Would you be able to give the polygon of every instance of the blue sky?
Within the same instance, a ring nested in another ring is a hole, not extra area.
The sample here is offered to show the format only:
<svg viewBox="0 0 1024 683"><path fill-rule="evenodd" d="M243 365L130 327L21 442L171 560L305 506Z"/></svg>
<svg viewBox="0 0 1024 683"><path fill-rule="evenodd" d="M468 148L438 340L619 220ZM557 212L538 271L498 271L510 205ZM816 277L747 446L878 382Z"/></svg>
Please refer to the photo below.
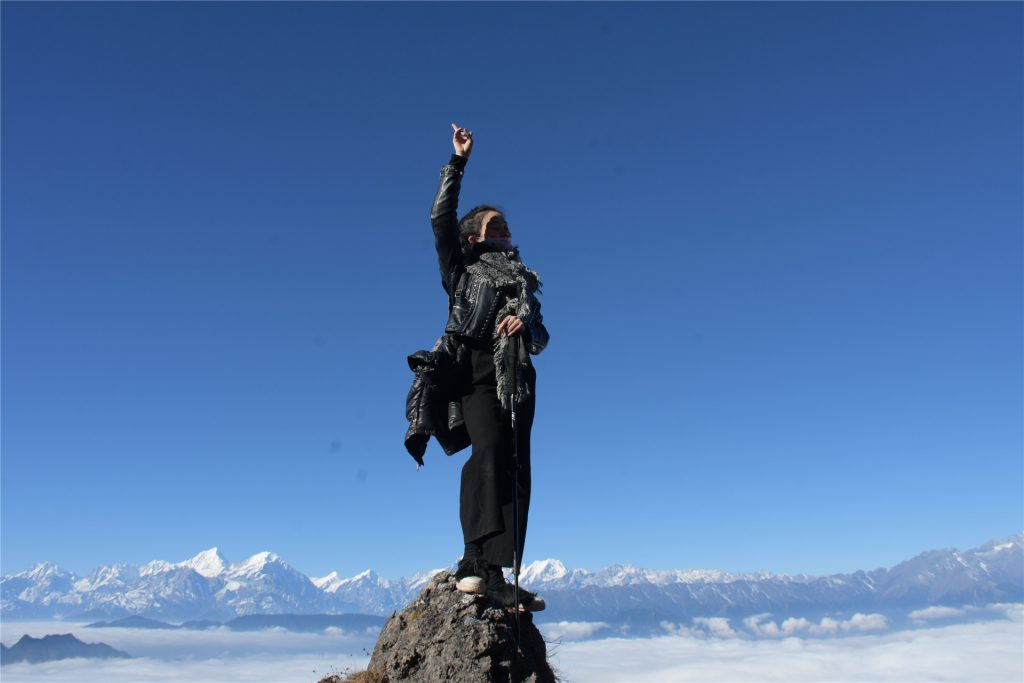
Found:
<svg viewBox="0 0 1024 683"><path fill-rule="evenodd" d="M435 265L428 215L455 122L474 131L476 145L464 179L462 209L484 201L502 204L525 261L541 273L551 345L538 359L538 412L533 436L534 494L525 561L557 556L572 567L614 564L822 573L890 565L927 548L974 546L1024 529L1022 358L1022 13L1020 3L764 3L540 4L4 3L2 11L2 572L8 575L45 559L82 573L102 563L182 559L216 545L233 561L270 549L309 575L376 570L394 577L448 564L461 555L457 492L463 453L449 458L432 442L421 471L403 449L409 353L431 345L444 325L446 306Z"/></svg>

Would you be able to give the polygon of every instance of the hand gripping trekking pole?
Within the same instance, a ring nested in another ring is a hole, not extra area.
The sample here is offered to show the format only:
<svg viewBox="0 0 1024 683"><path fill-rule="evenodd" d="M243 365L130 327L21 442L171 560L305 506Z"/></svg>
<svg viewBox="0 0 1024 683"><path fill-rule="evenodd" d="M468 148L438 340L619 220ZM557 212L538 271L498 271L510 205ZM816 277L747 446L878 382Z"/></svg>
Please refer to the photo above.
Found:
<svg viewBox="0 0 1024 683"><path fill-rule="evenodd" d="M518 335L509 336L513 359L511 376L513 389L511 405L513 493L513 523L514 543L513 547L514 605L516 628L516 643L518 647L521 642L519 592L519 578L520 566L519 547L520 543L519 526L519 491L518 472L519 468L518 451L517 408L518 398L518 366L519 362Z"/></svg>

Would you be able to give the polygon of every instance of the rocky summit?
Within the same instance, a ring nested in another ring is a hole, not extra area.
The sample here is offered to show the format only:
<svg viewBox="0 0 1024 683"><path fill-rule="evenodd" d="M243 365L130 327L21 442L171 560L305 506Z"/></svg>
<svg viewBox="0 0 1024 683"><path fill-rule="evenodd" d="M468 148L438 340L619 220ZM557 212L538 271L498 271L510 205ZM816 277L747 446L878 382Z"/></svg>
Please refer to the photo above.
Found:
<svg viewBox="0 0 1024 683"><path fill-rule="evenodd" d="M545 643L529 612L520 612L521 639L517 648L515 614L512 609L502 607L486 596L465 594L456 590L454 572L444 571L435 576L416 598L399 612L392 614L382 630L376 644L366 673L379 681L419 683L457 682L462 683L555 683L556 679L547 660Z"/></svg>

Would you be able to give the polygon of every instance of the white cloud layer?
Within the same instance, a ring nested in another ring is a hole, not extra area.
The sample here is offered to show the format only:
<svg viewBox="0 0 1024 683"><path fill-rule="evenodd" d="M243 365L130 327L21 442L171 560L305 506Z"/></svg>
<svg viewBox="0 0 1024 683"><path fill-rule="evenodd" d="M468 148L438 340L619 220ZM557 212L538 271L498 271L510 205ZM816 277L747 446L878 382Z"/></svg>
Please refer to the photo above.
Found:
<svg viewBox="0 0 1024 683"><path fill-rule="evenodd" d="M73 659L34 665L12 664L3 667L3 683L37 683L42 680L51 683L314 683L328 674L365 669L369 657L341 656L333 660L314 655L261 655L246 657L212 658L200 660L186 659L169 661L149 658L140 658L128 660L93 660Z"/></svg>
<svg viewBox="0 0 1024 683"><path fill-rule="evenodd" d="M568 642L582 640L590 637L602 629L609 627L606 622L574 622L563 621L538 624L539 629L546 640Z"/></svg>
<svg viewBox="0 0 1024 683"><path fill-rule="evenodd" d="M925 621L949 618L963 615L965 612L961 609L951 607L939 606L934 606L923 609L910 611L909 616L913 619L920 621Z"/></svg>
<svg viewBox="0 0 1024 683"><path fill-rule="evenodd" d="M1021 605L1000 605L1007 619L886 633L857 630L874 628L873 614L836 623L837 638L815 638L811 630L822 625L802 619L769 622L763 616L755 622L761 627L779 631L773 638L754 638L736 631L726 618L695 619L692 628L678 628L675 635L646 639L608 639L568 643L569 638L596 632L605 625L599 622L566 622L545 626L562 629L562 644L550 646L551 661L566 683L666 683L736 681L755 683L765 681L847 683L942 681L1003 682L1024 680L1024 620ZM198 632L76 628L69 623L2 623L3 643L10 645L23 634L70 633L87 642L104 642L142 657L130 660L68 660L36 665L15 664L3 667L3 683L172 683L314 683L326 674L365 668L376 634L366 634L208 631Z"/></svg>
<svg viewBox="0 0 1024 683"><path fill-rule="evenodd" d="M817 622L813 622L805 618L790 617L779 623L770 619L771 613L762 613L742 619L743 630L736 631L728 618L720 617L707 618L701 617L694 618L691 626L666 622L661 623L662 628L669 634L679 636L729 638L744 637L767 638L781 638L798 635L829 636L878 631L885 630L889 625L888 620L884 615L857 613L845 621L826 617Z"/></svg>
<svg viewBox="0 0 1024 683"><path fill-rule="evenodd" d="M3 667L3 683L34 682L42 680L55 683L313 683L328 674L365 668L379 631L351 634L332 627L320 633L297 633L278 628L248 632L237 632L224 628L200 631L109 628L84 628L84 623L62 622L3 622L0 628L4 645L13 645L24 633L37 638L47 634L71 633L84 642L102 642L135 656L126 660L98 660L74 659L38 664L11 664Z"/></svg>
<svg viewBox="0 0 1024 683"><path fill-rule="evenodd" d="M716 637L736 637L736 633L730 626L728 618L720 617L707 618L699 617L693 620L696 627L706 629L708 633Z"/></svg>
<svg viewBox="0 0 1024 683"><path fill-rule="evenodd" d="M551 661L567 683L647 683L724 682L849 683L942 681L1000 683L1024 680L1024 622L1001 620L874 635L855 635L831 639L791 637L761 639L694 637L688 634L640 640L612 639L567 644L557 649ZM866 615L849 628L873 627L874 621ZM774 626L782 633L785 623ZM791 625L790 631L806 630Z"/></svg>
<svg viewBox="0 0 1024 683"><path fill-rule="evenodd" d="M379 628L360 633L346 633L334 627L317 633L296 633L279 627L257 631L233 631L227 628L218 628L207 630L183 630L108 628L84 628L85 623L63 622L4 622L0 628L3 643L11 647L24 633L37 638L47 634L72 633L85 643L101 642L134 656L158 659L205 659L268 655L327 654L338 652L358 652L367 647L371 650L379 633Z"/></svg>

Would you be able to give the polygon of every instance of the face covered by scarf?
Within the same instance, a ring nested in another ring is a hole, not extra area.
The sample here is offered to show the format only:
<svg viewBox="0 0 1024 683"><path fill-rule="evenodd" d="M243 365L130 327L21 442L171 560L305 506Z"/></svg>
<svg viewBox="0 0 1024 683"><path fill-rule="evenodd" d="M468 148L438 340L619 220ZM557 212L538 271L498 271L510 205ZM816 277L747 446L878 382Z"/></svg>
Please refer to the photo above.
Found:
<svg viewBox="0 0 1024 683"><path fill-rule="evenodd" d="M475 261L467 266L467 271L483 280L496 289L505 292L505 300L498 312L495 322L496 327L510 314L527 322L538 308L536 297L540 292L541 283L538 274L523 264L519 257L518 249L514 248L508 251L494 250L483 251ZM514 393L519 404L530 392L526 371L531 365L528 348L522 331L513 338L495 330L494 347L494 357L498 395L503 407L507 409L511 407L511 397Z"/></svg>
<svg viewBox="0 0 1024 683"><path fill-rule="evenodd" d="M479 243L491 249L499 251L515 251L519 248L511 243L511 238L489 238Z"/></svg>

